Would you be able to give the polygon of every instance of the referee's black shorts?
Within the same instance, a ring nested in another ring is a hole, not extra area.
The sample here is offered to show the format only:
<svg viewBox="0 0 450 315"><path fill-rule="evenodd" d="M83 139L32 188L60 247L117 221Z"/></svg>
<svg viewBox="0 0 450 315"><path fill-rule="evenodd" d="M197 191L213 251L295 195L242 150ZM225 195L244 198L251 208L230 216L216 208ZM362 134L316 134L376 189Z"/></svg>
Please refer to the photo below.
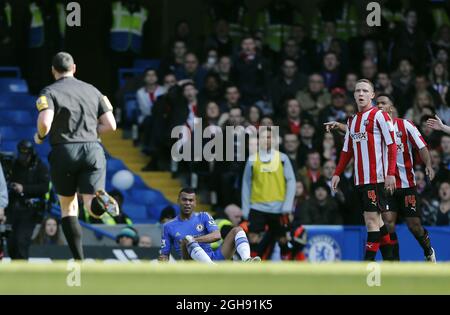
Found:
<svg viewBox="0 0 450 315"><path fill-rule="evenodd" d="M87 142L83 143L73 143L54 145L49 155L50 170L52 182L57 194L63 196L72 196L77 192L83 194L93 194L97 191L105 188L106 172L106 161L104 149L98 142Z"/></svg>

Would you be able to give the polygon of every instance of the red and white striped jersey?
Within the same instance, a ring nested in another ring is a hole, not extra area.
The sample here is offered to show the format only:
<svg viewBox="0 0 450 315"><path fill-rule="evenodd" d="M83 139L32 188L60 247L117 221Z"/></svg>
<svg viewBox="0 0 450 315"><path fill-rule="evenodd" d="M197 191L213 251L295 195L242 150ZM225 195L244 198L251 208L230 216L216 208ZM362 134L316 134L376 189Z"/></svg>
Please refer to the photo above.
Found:
<svg viewBox="0 0 450 315"><path fill-rule="evenodd" d="M394 128L391 120L387 113L381 111L374 107L363 112L359 112L348 120L348 126L344 141L343 152L353 151L354 165L354 175L355 185L375 184L384 182L388 170L387 157L387 146L394 143Z"/></svg>
<svg viewBox="0 0 450 315"><path fill-rule="evenodd" d="M395 118L394 121L395 135L397 146L397 155L396 162L397 160L396 181L396 188L408 188L413 187L416 185L413 161L413 149L419 150L427 146L427 145L421 134L415 125L410 121L405 119Z"/></svg>

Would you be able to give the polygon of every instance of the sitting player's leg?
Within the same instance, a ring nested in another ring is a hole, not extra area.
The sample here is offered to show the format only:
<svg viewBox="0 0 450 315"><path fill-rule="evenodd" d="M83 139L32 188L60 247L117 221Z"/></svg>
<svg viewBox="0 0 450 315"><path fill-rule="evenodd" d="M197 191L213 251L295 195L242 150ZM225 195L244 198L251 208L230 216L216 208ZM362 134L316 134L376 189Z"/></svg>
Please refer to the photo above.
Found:
<svg viewBox="0 0 450 315"><path fill-rule="evenodd" d="M227 260L231 259L236 251L237 251L242 261L248 261L252 260L251 256L251 252L249 242L246 235L244 231L241 227L234 227L227 235L223 241L221 248L221 252L224 258Z"/></svg>
<svg viewBox="0 0 450 315"><path fill-rule="evenodd" d="M200 262L213 264L213 262L210 257L203 249L199 244L200 243L196 242L192 236L186 236L185 240L187 241L181 244L182 247L182 253L187 253L192 260ZM186 247L184 251L183 247Z"/></svg>
<svg viewBox="0 0 450 315"><path fill-rule="evenodd" d="M58 195L61 207L61 217L62 215L61 223L62 229L74 259L78 259L80 260L84 259L83 250L81 240L81 227L78 221L78 203L77 196L76 194L72 196L64 196Z"/></svg>

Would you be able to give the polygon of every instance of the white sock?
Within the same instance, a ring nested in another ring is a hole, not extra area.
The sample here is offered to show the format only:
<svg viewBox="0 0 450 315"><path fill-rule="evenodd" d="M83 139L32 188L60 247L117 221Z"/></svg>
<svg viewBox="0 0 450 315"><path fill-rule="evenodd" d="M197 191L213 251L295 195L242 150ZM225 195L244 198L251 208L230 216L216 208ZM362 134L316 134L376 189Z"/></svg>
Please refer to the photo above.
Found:
<svg viewBox="0 0 450 315"><path fill-rule="evenodd" d="M200 246L197 242L193 242L189 244L188 243L187 248L190 256L193 260L205 263L208 263L213 264L213 262L211 259L206 253Z"/></svg>
<svg viewBox="0 0 450 315"><path fill-rule="evenodd" d="M251 252L249 243L246 235L244 231L240 230L235 236L235 243L236 249L242 260L244 261L250 258L251 256Z"/></svg>

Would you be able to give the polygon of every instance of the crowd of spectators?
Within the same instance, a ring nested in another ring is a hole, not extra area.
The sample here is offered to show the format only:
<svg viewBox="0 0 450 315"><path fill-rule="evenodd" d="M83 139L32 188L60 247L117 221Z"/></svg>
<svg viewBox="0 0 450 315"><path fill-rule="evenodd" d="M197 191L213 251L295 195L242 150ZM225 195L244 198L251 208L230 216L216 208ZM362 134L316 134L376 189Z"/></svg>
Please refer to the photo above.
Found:
<svg viewBox="0 0 450 315"><path fill-rule="evenodd" d="M194 50L184 38L195 37L189 30L189 23L185 21L177 31L184 33L174 37L169 55L163 56L159 69L146 69L144 76L145 85L137 93L140 114L138 121L141 130L139 143L152 160L143 170L171 170L199 189L208 192L209 200L219 213L230 204L240 204L240 193L244 161L230 161L173 163L170 156L172 143L171 132L175 126L184 125L193 131L196 118L202 118L202 128L214 126L218 132L228 126L279 126L281 150L289 156L297 177L297 193L294 214L303 224L361 224L362 220L357 198L353 189L352 164L347 168L337 193L331 192L330 181L337 163L343 140L343 134L325 132L323 123L329 121L345 122L356 110L352 92L358 79L367 78L375 84L377 93L388 93L393 97L399 117L410 119L419 128L429 147L437 176L431 184L424 174L421 161L416 160L416 173L425 225L449 225L450 137L426 127L426 121L437 114L446 125L450 123L449 63L450 25L447 19L422 28L424 12L416 9L393 6L389 15L383 10L383 28L367 27L365 19L357 20L357 32L341 32L342 21L336 18L321 19L319 31L300 23L288 24L289 34L284 34L279 48L275 50L262 29L246 29L236 42L234 21L218 17L212 32L204 41L203 49ZM234 137L233 141L235 150L246 144ZM432 14L432 5L424 7Z"/></svg>

